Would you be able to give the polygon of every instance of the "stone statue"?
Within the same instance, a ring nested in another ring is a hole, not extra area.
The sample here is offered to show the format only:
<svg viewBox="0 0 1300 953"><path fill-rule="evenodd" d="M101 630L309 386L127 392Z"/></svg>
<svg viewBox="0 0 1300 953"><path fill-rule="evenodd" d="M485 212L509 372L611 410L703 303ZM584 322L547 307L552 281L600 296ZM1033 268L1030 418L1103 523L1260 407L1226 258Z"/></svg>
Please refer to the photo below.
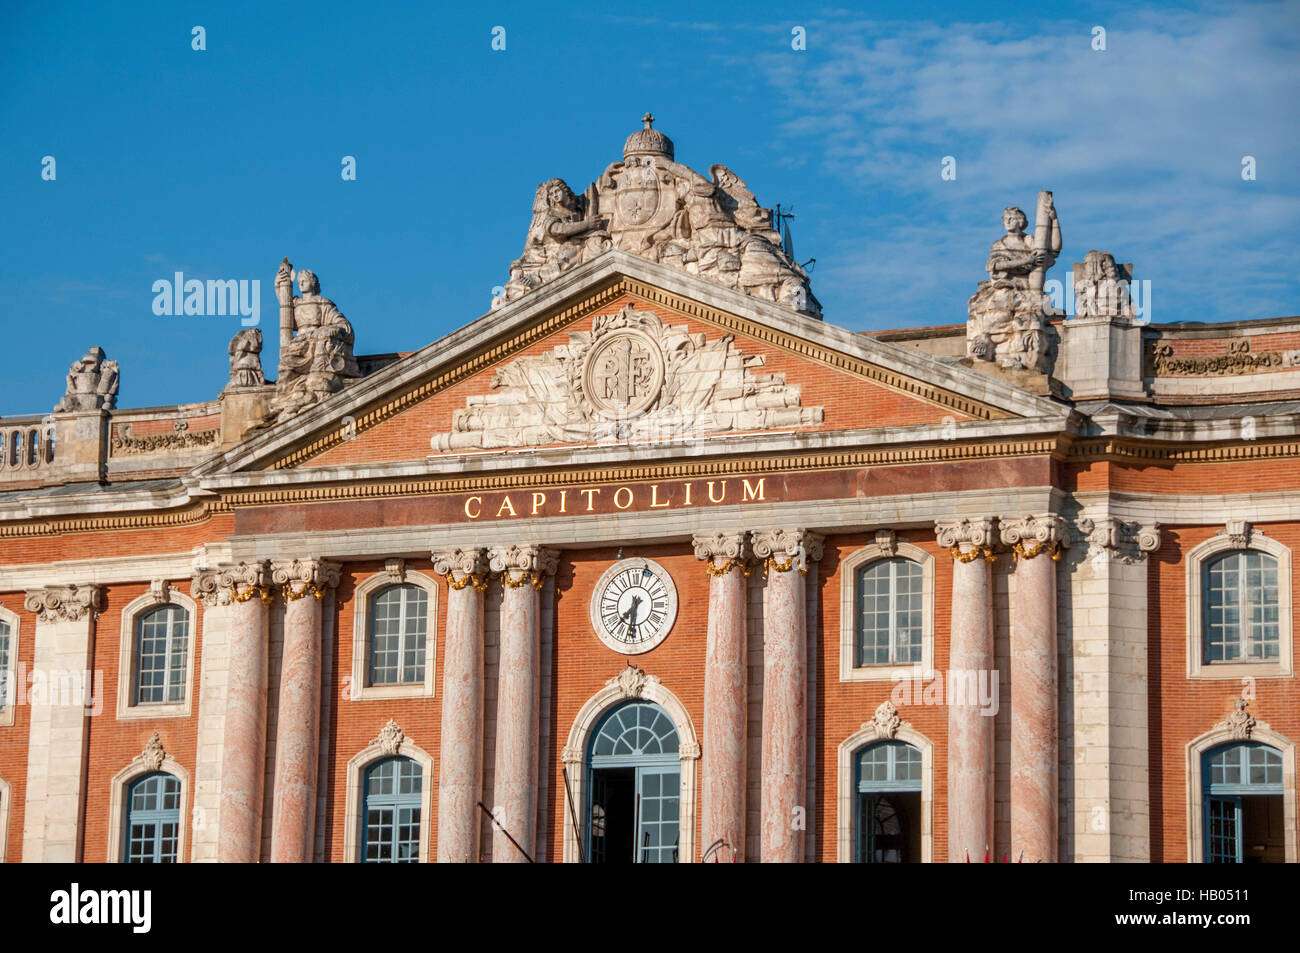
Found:
<svg viewBox="0 0 1300 953"><path fill-rule="evenodd" d="M1002 366L1050 374L1055 356L1055 335L1049 319L1057 314L1043 290L1046 271L1053 265L1061 248L1061 234L1051 192L1041 191L1039 195L1035 232L1032 237L1026 234L1027 216L1017 206L1004 209L1002 221L1006 234L992 245L986 268L990 279L981 283L968 303L967 348L969 356L980 360L995 361Z"/></svg>
<svg viewBox="0 0 1300 953"><path fill-rule="evenodd" d="M522 256L512 264L505 299L513 300L575 266L614 247L679 268L737 290L819 318L821 307L811 293L807 273L786 255L768 209L761 208L743 180L725 166L712 165L709 179L674 161L673 141L653 127L653 116L645 114L642 127L626 139L622 160L612 163L580 197L558 178L541 183L535 195L532 221Z"/></svg>
<svg viewBox="0 0 1300 953"><path fill-rule="evenodd" d="M228 351L230 358L230 380L227 388L264 386L266 382L262 368L260 356L264 339L259 328L245 328L236 333L229 344Z"/></svg>
<svg viewBox="0 0 1300 953"><path fill-rule="evenodd" d="M280 358L275 395L270 404L270 412L277 423L317 403L343 388L347 379L361 377L360 371L353 353L354 333L352 326L329 299L319 295L320 287L315 274L305 269L297 273L300 296L292 296L294 271L287 257L281 263L276 280L276 291L280 306Z"/></svg>
<svg viewBox="0 0 1300 953"><path fill-rule="evenodd" d="M93 345L85 355L71 365L68 375L65 395L54 408L55 412L99 410L109 410L115 407L119 381L118 362L106 359L104 349Z"/></svg>
<svg viewBox="0 0 1300 953"><path fill-rule="evenodd" d="M1131 270L1118 266L1111 253L1090 249L1082 263L1077 263L1074 268L1075 317L1101 316L1122 317L1135 317L1136 311L1129 290Z"/></svg>

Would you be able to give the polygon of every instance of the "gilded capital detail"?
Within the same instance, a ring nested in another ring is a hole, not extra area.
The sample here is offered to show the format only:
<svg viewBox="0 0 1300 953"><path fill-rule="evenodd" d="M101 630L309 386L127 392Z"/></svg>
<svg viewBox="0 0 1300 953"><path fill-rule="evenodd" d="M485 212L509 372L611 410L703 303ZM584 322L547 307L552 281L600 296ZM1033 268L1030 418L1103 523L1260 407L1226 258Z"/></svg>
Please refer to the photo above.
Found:
<svg viewBox="0 0 1300 953"><path fill-rule="evenodd" d="M470 584L479 592L486 591L489 569L488 552L481 548L454 548L433 553L434 570L437 574L445 576L451 589L458 591Z"/></svg>
<svg viewBox="0 0 1300 953"><path fill-rule="evenodd" d="M1059 561L1061 548L1069 545L1068 524L1064 518L1054 513L1038 516L1028 516L1016 519L999 519L1000 541L1005 545L1010 546L1016 559L1029 559L1044 553L1048 554L1053 561Z"/></svg>
<svg viewBox="0 0 1300 953"><path fill-rule="evenodd" d="M527 544L492 548L489 552L489 565L492 572L501 574L504 585L515 589L530 580L535 589L540 590L544 583L545 576L554 574L557 568L559 554L557 550L537 545Z"/></svg>
<svg viewBox="0 0 1300 953"><path fill-rule="evenodd" d="M270 586L270 570L267 562L241 563L235 564L222 564L214 569L198 569L194 575L191 588L192 597L208 606L227 605L237 602L244 602L255 596L259 596L267 603L274 597L274 591Z"/></svg>
<svg viewBox="0 0 1300 953"><path fill-rule="evenodd" d="M719 531L709 535L695 535L692 540L695 557L706 562L706 568L710 575L721 576L728 574L734 568L740 567L747 576L748 570L746 564L753 554L749 542L748 535L745 531L729 533Z"/></svg>
<svg viewBox="0 0 1300 953"><path fill-rule="evenodd" d="M282 562L272 562L271 567L271 578L275 588L281 593L286 601L293 601L311 595L320 600L328 589L338 587L342 568L339 563L313 558L305 558Z"/></svg>
<svg viewBox="0 0 1300 953"><path fill-rule="evenodd" d="M935 531L939 545L949 550L953 558L963 562L969 562L980 556L991 562L996 558L992 548L995 541L993 519L981 517L936 522Z"/></svg>
<svg viewBox="0 0 1300 953"><path fill-rule="evenodd" d="M27 610L36 613L38 624L53 624L58 622L79 621L90 615L94 619L104 607L103 589L99 586L51 586L27 591L24 604Z"/></svg>
<svg viewBox="0 0 1300 953"><path fill-rule="evenodd" d="M808 561L819 561L823 554L824 536L801 528L783 528L779 527L755 532L750 536L754 556L763 561L768 570L780 573L796 569L802 574L806 574Z"/></svg>

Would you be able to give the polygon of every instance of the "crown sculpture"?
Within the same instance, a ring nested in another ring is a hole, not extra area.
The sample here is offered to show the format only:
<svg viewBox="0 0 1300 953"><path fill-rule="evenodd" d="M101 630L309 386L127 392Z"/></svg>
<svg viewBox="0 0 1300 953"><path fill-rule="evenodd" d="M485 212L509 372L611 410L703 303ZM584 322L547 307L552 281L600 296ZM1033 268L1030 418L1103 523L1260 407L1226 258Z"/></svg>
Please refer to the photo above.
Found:
<svg viewBox="0 0 1300 953"><path fill-rule="evenodd" d="M981 282L968 303L967 352L972 359L995 362L1004 367L1050 374L1055 361L1056 335L1049 320L1062 313L1055 310L1043 290L1046 272L1054 264L1062 246L1060 229L1051 191L1039 191L1034 235L1025 234L1029 219L1019 207L1006 207L1001 220L1007 234L993 243L986 266L990 280Z"/></svg>
<svg viewBox="0 0 1300 953"><path fill-rule="evenodd" d="M723 165L710 166L710 179L675 161L673 141L652 126L654 119L648 112L643 118L644 127L627 138L621 161L614 162L578 197L561 178L549 179L538 186L523 254L512 264L504 298L511 302L575 266L614 247L685 270L725 286L818 318L822 308L810 291L807 273L786 255L770 209L760 207L744 181Z"/></svg>

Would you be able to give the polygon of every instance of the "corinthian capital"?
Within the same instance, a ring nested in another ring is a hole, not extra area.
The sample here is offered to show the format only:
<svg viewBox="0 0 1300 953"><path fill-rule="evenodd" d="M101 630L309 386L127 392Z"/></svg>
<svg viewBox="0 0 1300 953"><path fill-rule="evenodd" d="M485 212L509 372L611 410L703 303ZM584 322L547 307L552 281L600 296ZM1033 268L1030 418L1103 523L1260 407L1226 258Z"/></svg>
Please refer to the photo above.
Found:
<svg viewBox="0 0 1300 953"><path fill-rule="evenodd" d="M801 528L789 528L780 527L754 532L751 537L752 551L757 558L766 560L769 568L781 572L789 571L794 566L805 572L807 562L820 560L823 553L824 536Z"/></svg>
<svg viewBox="0 0 1300 953"><path fill-rule="evenodd" d="M486 549L476 548L456 548L433 552L434 570L437 574L455 578L459 580L469 576L483 577L489 569Z"/></svg>
<svg viewBox="0 0 1300 953"><path fill-rule="evenodd" d="M936 521L935 530L939 545L949 549L967 547L972 549L989 548L994 542L994 522L992 518L964 518L946 521Z"/></svg>
<svg viewBox="0 0 1300 953"><path fill-rule="evenodd" d="M245 601L255 595L265 596L269 592L270 572L268 564L264 562L241 562L237 564L222 564L213 569L198 569L192 578L191 596L208 606L223 605Z"/></svg>
<svg viewBox="0 0 1300 953"><path fill-rule="evenodd" d="M1018 558L1032 558L1045 551L1054 559L1058 559L1060 546L1069 546L1068 523L1056 513L1012 519L999 519L999 528L1002 543L1012 547Z"/></svg>
<svg viewBox="0 0 1300 953"><path fill-rule="evenodd" d="M88 615L96 616L104 607L103 588L98 586L87 586L70 585L66 586L50 586L26 591L25 609L36 614L38 624L52 624L65 621L80 621Z"/></svg>
<svg viewBox="0 0 1300 953"><path fill-rule="evenodd" d="M1161 538L1158 523L1147 524L1107 517L1098 520L1086 519L1080 521L1079 527L1090 544L1125 562L1135 562L1146 554L1160 548Z"/></svg>
<svg viewBox="0 0 1300 953"><path fill-rule="evenodd" d="M276 561L271 564L271 580L281 590L286 600L293 601L309 594L320 600L327 589L337 587L341 574L341 565L335 562L310 557L286 561Z"/></svg>

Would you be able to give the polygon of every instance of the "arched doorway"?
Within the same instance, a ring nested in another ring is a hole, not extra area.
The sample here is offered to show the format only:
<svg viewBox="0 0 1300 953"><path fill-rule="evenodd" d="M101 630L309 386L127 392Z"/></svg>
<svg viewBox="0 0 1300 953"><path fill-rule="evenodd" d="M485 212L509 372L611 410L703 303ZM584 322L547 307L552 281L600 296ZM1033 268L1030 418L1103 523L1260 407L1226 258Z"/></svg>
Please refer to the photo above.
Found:
<svg viewBox="0 0 1300 953"><path fill-rule="evenodd" d="M1257 742L1241 742L1217 747L1203 754L1202 778L1204 786L1204 830L1205 861L1211 863L1285 863L1286 827L1284 823L1283 757L1280 751Z"/></svg>
<svg viewBox="0 0 1300 953"><path fill-rule="evenodd" d="M855 860L860 863L907 863L921 861L922 769L922 752L912 745L899 741L886 741L869 745L858 753L856 760Z"/></svg>
<svg viewBox="0 0 1300 953"><path fill-rule="evenodd" d="M593 863L676 863L680 857L681 765L678 734L672 717L654 701L630 701L607 712L592 734L587 757L586 858Z"/></svg>

